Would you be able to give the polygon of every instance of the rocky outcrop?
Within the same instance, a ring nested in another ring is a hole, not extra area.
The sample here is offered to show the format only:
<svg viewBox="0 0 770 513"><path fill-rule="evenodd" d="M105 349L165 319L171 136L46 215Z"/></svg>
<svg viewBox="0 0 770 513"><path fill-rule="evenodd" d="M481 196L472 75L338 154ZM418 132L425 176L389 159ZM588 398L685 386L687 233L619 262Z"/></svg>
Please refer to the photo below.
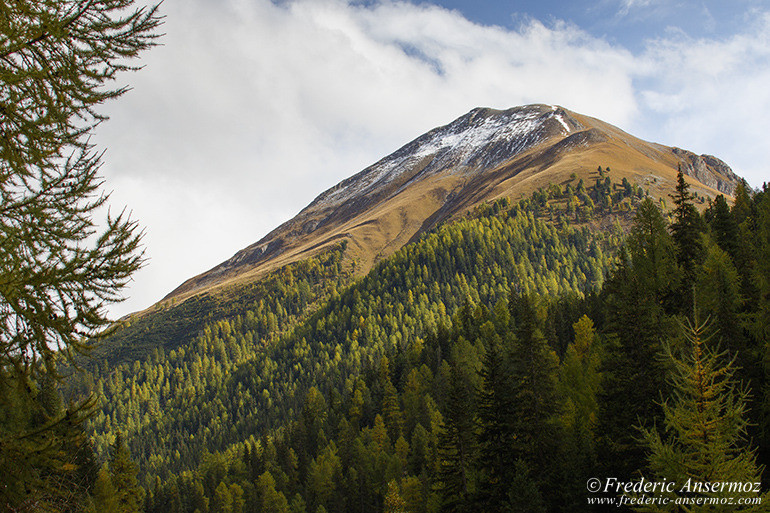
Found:
<svg viewBox="0 0 770 513"><path fill-rule="evenodd" d="M683 173L696 179L702 183L723 193L731 196L735 194L735 189L740 181L740 179L732 170L728 165L721 160L711 155L698 155L689 151L674 147L672 151L682 159L683 165L682 169Z"/></svg>

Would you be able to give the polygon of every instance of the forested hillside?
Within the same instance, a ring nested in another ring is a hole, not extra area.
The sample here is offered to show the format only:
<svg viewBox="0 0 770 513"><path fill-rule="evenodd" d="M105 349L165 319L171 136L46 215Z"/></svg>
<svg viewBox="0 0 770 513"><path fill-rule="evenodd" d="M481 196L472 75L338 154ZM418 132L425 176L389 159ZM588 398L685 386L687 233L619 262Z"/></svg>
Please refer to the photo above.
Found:
<svg viewBox="0 0 770 513"><path fill-rule="evenodd" d="M646 468L650 448L639 442L638 419L648 428L665 425L659 399L673 393L666 377L673 364L660 359L666 346L677 356L686 353L684 322L689 318L709 319L710 351L727 350L735 376L754 391L743 417L755 426L738 433L727 449L745 452L749 434L764 461L764 344L767 334L767 252L770 247L770 209L765 191L751 196L741 187L732 209L721 196L700 215L684 181L669 213L628 183L613 184L602 169L590 188L580 181L539 190L532 198L515 204L500 200L457 222L441 226L376 266L369 275L344 288L337 250L280 271L265 282L265 298L240 315L208 323L190 345L157 350L133 363L96 370L93 382L106 400L93 422L97 451L102 454L122 430L147 488L147 511L397 511L400 503L408 511L466 511L479 506L500 510L522 504L549 511L585 508L585 478L599 474L624 476ZM622 227L633 217L633 227L627 238ZM730 381L726 393L735 393L737 385Z"/></svg>
<svg viewBox="0 0 770 513"><path fill-rule="evenodd" d="M369 276L338 293L340 250L290 266L260 283L266 297L240 315L206 324L192 343L180 348L176 342L154 350L145 358L111 368L105 362L93 377L99 396L105 399L104 413L96 416L97 446L102 454L118 429L125 431L142 469L152 474L188 468L198 462L204 450L218 450L295 416L310 385L341 391L346 379L377 363L381 355L406 348L441 327L451 325L450 317L465 303L492 305L508 296L512 286L552 297L601 285L621 238L620 225L614 226L617 231L595 235L584 226L558 226L536 216L547 211L538 199L511 208L505 200L480 210L475 217L445 225L377 266ZM305 313L312 297L331 300L295 329L289 330L299 313ZM554 197L553 204L566 203L571 196L579 211L590 198L582 188L580 197L566 192Z"/></svg>

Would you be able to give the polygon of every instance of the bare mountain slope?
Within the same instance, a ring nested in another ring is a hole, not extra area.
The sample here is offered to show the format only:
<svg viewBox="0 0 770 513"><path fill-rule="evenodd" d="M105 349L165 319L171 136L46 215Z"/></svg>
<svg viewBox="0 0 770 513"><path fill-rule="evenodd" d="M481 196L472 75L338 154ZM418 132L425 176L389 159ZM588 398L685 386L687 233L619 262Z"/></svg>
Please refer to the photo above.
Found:
<svg viewBox="0 0 770 513"><path fill-rule="evenodd" d="M732 194L739 180L725 163L714 157L642 141L607 123L554 106L531 105L503 111L477 108L447 125L432 130L376 163L321 194L295 217L274 230L258 242L237 252L233 257L210 270L185 282L164 299L181 298L230 283L256 279L267 271L306 257L343 240L348 242L346 255L355 263L357 272L366 273L376 261L389 255L435 224L464 213L483 202L506 196L516 199L550 183L567 183L573 175L585 178L599 166L610 167L614 182L626 178L645 187L653 196L666 198L674 188L677 166L681 165L696 192L702 195Z"/></svg>

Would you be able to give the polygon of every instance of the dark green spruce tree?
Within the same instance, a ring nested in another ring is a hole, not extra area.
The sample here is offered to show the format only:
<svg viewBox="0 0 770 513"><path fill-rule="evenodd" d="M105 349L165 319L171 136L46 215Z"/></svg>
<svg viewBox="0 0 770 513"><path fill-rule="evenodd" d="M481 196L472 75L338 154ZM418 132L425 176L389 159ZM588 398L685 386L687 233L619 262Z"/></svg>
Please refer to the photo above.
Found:
<svg viewBox="0 0 770 513"><path fill-rule="evenodd" d="M479 482L475 500L477 507L487 511L504 511L508 502L508 493L517 456L515 441L516 420L514 416L515 407L512 380L501 337L495 331L490 321L481 328L486 346L480 373L482 384L477 396L477 407L479 428L478 433L479 456L477 465L480 469Z"/></svg>
<svg viewBox="0 0 770 513"><path fill-rule="evenodd" d="M662 417L657 403L665 386L665 369L659 359L661 341L668 338L674 327L668 311L678 308L673 299L681 281L674 244L661 212L651 199L646 199L641 204L617 267L608 281L603 292L606 314L607 348L601 368L605 378L599 396L597 457L606 475L628 478L644 465L644 452L637 440L637 435L633 427L641 419L651 425Z"/></svg>
<svg viewBox="0 0 770 513"><path fill-rule="evenodd" d="M446 410L443 416L444 422L443 429L439 437L438 455L440 459L437 479L442 498L443 510L449 513L460 513L472 510L471 498L475 488L474 469L475 459L475 424L474 391L468 387L469 379L458 366L453 366L451 370Z"/></svg>
<svg viewBox="0 0 770 513"><path fill-rule="evenodd" d="M739 227L737 221L726 200L722 194L715 198L713 202L706 211L704 215L712 234L713 238L720 248L729 254L734 261L739 253Z"/></svg>
<svg viewBox="0 0 770 513"><path fill-rule="evenodd" d="M545 308L538 297L522 294L511 298L511 311L515 324L515 335L510 356L512 380L514 430L513 446L516 458L527 465L531 471L532 489L537 490L545 497L553 474L555 456L558 449L558 442L562 437L557 421L560 405L557 399L557 373L559 362L557 355L548 344L544 335ZM515 488L508 491L512 502L520 492Z"/></svg>
<svg viewBox="0 0 770 513"><path fill-rule="evenodd" d="M701 235L704 230L704 223L694 203L694 199L689 190L689 185L685 179L680 165L678 169L675 193L671 196L675 206L672 212L673 218L670 228L673 241L676 249L677 261L682 271L682 280L679 292L680 313L687 314L688 306L693 304L693 286L695 282L697 267L702 263L704 252L701 242Z"/></svg>

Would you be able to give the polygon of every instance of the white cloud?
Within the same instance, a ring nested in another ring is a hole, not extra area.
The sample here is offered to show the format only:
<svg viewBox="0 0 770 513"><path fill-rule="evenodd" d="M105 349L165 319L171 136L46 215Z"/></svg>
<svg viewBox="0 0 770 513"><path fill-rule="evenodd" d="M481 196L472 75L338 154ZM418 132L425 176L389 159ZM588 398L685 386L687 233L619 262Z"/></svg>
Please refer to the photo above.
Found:
<svg viewBox="0 0 770 513"><path fill-rule="evenodd" d="M135 89L107 109L113 118L99 129L98 142L108 148L105 170L116 205L127 204L146 228L150 265L136 276L131 300L115 310L118 315L150 305L187 278L220 262L296 213L322 191L421 134L478 106L504 108L533 102L554 103L626 127L639 127L649 139L689 147L684 132L700 133L703 149L729 160L729 146L704 147L714 138L702 126L702 112L728 116L730 125L742 127L751 117L739 109L730 110L722 99L744 87L751 92L739 101L742 109L750 97L766 103L766 73L760 41L749 44L756 32L725 42L658 41L641 57L589 35L573 25L558 22L550 27L530 18L516 30L475 25L458 13L433 6L390 1L364 7L339 0L299 0L278 5L266 0L166 0L162 7L167 16L165 46L151 50L142 61L147 68L126 78ZM748 69L741 63L750 54L761 69ZM695 71L702 85L687 86L686 78ZM739 73L743 84L724 82L730 73ZM756 143L758 134L745 140Z"/></svg>
<svg viewBox="0 0 770 513"><path fill-rule="evenodd" d="M723 159L755 186L770 178L766 164L768 160L768 135L770 126L770 13L757 14L753 23L748 24L744 33L718 40L694 39L680 34L669 39L650 42L645 54L639 58L641 74L644 84L639 86L640 104L644 113L636 122L643 136L656 138L658 142L684 147L700 153L712 153Z"/></svg>

